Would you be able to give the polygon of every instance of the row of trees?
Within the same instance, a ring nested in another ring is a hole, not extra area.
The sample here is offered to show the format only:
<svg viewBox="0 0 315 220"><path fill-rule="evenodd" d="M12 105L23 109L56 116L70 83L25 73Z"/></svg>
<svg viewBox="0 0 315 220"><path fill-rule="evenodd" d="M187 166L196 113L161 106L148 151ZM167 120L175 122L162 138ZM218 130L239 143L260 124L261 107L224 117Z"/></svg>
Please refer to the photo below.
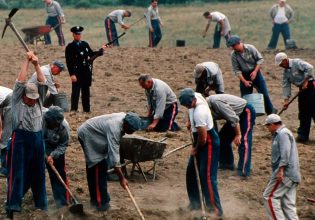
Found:
<svg viewBox="0 0 315 220"><path fill-rule="evenodd" d="M101 6L106 6L125 5L146 6L150 4L151 0L56 0L63 6L78 8L93 8ZM5 9L17 7L18 8L42 8L43 6L42 1L36 0L0 0L0 9ZM243 0L158 0L160 4L184 4L201 3L218 2L241 1ZM255 1L253 0L246 0L249 1Z"/></svg>

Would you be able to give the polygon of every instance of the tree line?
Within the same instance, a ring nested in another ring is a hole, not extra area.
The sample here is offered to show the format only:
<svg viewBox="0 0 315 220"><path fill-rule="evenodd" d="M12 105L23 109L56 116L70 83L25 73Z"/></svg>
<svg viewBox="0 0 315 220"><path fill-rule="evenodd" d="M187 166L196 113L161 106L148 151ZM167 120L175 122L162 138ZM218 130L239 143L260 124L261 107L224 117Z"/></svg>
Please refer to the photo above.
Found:
<svg viewBox="0 0 315 220"><path fill-rule="evenodd" d="M143 7L149 5L151 1L149 0L57 0L61 5L62 7L85 8L96 8L102 6L112 6L125 5L132 6L130 5L137 6L141 6ZM36 0L0 0L0 9L21 8L42 8L44 4L42 1ZM181 4L206 3L212 3L210 2L216 3L220 2L239 1L245 1L243 0L158 0L159 4L166 4L170 5ZM245 0L248 1L256 1L254 0Z"/></svg>

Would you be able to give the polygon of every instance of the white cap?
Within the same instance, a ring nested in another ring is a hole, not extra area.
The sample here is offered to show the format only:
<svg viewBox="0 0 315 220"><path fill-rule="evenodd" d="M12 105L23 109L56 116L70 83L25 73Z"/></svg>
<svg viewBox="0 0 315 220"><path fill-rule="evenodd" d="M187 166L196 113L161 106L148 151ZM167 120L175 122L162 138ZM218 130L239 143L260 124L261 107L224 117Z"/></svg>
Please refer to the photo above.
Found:
<svg viewBox="0 0 315 220"><path fill-rule="evenodd" d="M276 53L275 60L275 65L279 66L283 60L288 58L288 57L285 53L281 52L277 54Z"/></svg>
<svg viewBox="0 0 315 220"><path fill-rule="evenodd" d="M286 2L286 0L279 0L279 2Z"/></svg>
<svg viewBox="0 0 315 220"><path fill-rule="evenodd" d="M265 122L264 125L275 124L273 123L281 122L281 119L279 115L275 114L272 114L268 115L266 119L265 118Z"/></svg>

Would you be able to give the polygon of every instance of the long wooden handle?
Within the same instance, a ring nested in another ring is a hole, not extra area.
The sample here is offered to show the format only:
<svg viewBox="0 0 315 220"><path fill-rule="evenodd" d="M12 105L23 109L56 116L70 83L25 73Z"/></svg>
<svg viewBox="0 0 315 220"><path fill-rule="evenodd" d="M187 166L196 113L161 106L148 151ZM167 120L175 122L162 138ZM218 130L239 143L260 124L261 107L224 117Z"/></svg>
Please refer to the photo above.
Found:
<svg viewBox="0 0 315 220"><path fill-rule="evenodd" d="M297 98L300 93L299 91L288 103L288 106ZM283 108L282 108L280 112L278 114L279 116L287 109Z"/></svg>
<svg viewBox="0 0 315 220"><path fill-rule="evenodd" d="M188 144L186 144L176 148L166 153L161 157L164 158L175 152L187 147L193 144L190 143Z"/></svg>
<svg viewBox="0 0 315 220"><path fill-rule="evenodd" d="M19 40L22 44L25 50L28 52L30 51L28 47L25 42L17 31L13 23L8 19L6 19L6 23L9 27L10 25L10 27L16 35Z"/></svg>
<svg viewBox="0 0 315 220"><path fill-rule="evenodd" d="M131 199L136 209L142 220L146 220L145 219L141 211L134 198L130 191L129 187L127 186L126 185L126 189L129 195L129 196Z"/></svg>

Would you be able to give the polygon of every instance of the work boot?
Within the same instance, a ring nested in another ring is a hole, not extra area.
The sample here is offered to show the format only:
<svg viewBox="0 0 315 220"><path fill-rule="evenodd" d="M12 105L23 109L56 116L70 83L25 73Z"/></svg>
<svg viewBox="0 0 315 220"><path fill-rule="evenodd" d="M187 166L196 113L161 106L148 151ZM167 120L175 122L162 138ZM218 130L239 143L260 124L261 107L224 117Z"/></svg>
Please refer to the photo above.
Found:
<svg viewBox="0 0 315 220"><path fill-rule="evenodd" d="M308 139L300 137L299 135L296 139L296 142L299 143L306 144L304 143L308 142Z"/></svg>

